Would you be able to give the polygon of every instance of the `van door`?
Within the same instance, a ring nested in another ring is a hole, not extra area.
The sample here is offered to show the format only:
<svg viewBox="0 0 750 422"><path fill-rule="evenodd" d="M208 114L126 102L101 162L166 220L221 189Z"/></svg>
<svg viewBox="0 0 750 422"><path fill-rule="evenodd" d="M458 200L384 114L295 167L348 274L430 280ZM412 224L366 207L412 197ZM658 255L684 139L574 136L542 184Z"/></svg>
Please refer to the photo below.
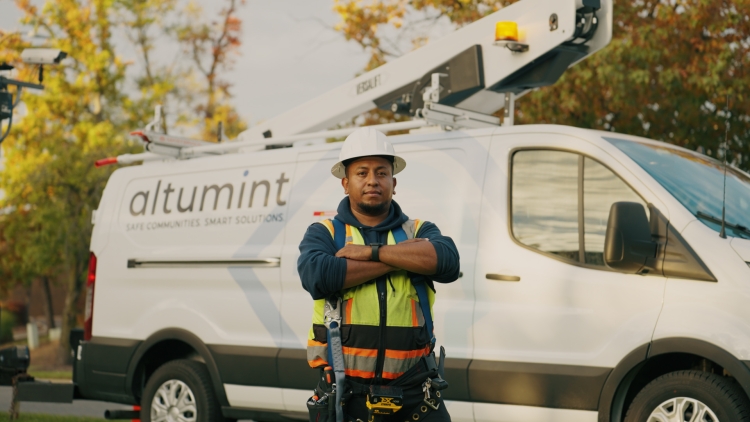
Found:
<svg viewBox="0 0 750 422"><path fill-rule="evenodd" d="M497 414L505 413L503 421L550 420L596 421L599 395L606 379L613 367L632 351L649 343L661 308L665 283L664 278L619 273L606 267L603 261L604 236L611 203L622 201L661 204L658 200L621 165L591 142L561 134L542 133L498 136L493 138L485 183L476 282L477 300L474 317L475 352L469 373L472 400L494 404L475 404L476 421L497 420Z"/></svg>

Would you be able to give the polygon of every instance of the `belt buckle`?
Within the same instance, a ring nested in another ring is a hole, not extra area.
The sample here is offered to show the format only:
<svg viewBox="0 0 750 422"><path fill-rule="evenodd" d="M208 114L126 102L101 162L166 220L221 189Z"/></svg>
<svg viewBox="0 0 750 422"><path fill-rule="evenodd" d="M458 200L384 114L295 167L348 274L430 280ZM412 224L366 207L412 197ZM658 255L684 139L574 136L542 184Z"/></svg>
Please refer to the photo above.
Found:
<svg viewBox="0 0 750 422"><path fill-rule="evenodd" d="M326 299L324 309L324 324L328 330L331 328L331 323L336 322L336 326L340 326L342 318L341 313L342 299L339 297L336 298L335 309L332 305L332 301L330 299Z"/></svg>
<svg viewBox="0 0 750 422"><path fill-rule="evenodd" d="M437 399L430 398L430 391L432 387L432 379L428 378L423 384L423 391L425 394L423 401L434 410L438 410L440 403L437 402Z"/></svg>

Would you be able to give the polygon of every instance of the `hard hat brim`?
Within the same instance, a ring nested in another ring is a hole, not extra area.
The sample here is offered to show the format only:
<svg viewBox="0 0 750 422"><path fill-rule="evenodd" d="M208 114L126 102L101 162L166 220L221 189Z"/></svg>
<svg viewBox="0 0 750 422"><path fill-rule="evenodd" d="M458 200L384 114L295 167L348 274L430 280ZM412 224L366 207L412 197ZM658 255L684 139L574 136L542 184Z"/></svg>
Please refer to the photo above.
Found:
<svg viewBox="0 0 750 422"><path fill-rule="evenodd" d="M343 162L344 161L339 161L331 168L331 172L333 176L339 179L342 179L346 177L346 167ZM406 166L405 160L399 156L393 155L394 162L393 163L393 174L394 176L404 170ZM350 158L351 160L371 156L379 156L390 155L388 154L384 154L381 152L377 152L372 154L367 154L357 157Z"/></svg>

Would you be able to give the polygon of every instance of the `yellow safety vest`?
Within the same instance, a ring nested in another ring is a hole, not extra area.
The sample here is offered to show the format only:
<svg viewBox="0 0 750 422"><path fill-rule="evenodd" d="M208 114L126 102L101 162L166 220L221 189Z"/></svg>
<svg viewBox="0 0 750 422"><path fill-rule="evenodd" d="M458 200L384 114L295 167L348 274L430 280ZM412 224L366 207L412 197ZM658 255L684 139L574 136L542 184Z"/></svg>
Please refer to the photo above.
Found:
<svg viewBox="0 0 750 422"><path fill-rule="evenodd" d="M373 280L339 292L342 299L342 321L341 330L346 376L367 380L375 378L379 354L383 360L382 379L396 379L413 366L424 356L430 354L431 345L417 293L406 271L400 270L388 273L382 305L386 308L385 325L381 328L381 301L378 297L377 282ZM324 313L325 299L317 299L314 304L312 326L308 337L307 356L308 362L312 368L328 366L327 330L324 324ZM364 239L356 227L346 225L346 244L365 245ZM409 220L402 226L409 239L414 238L422 224L421 220ZM329 219L321 222L334 237L334 225ZM427 288L431 315L435 297L432 289ZM396 245L393 233L389 232L386 245Z"/></svg>

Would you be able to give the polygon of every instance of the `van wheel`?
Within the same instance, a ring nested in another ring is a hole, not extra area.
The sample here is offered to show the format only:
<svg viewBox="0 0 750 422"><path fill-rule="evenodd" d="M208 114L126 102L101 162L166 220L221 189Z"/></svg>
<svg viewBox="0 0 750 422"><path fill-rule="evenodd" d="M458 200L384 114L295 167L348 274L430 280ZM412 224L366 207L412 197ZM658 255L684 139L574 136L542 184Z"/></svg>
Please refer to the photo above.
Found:
<svg viewBox="0 0 750 422"><path fill-rule="evenodd" d="M650 383L639 392L629 407L624 422L750 422L749 403L744 393L734 381L714 374L698 371L677 371L661 376Z"/></svg>
<svg viewBox="0 0 750 422"><path fill-rule="evenodd" d="M142 399L140 420L144 422L206 422L223 421L220 405L216 399L210 376L204 364L196 361L188 360L176 360L167 363L158 368L147 382Z"/></svg>

